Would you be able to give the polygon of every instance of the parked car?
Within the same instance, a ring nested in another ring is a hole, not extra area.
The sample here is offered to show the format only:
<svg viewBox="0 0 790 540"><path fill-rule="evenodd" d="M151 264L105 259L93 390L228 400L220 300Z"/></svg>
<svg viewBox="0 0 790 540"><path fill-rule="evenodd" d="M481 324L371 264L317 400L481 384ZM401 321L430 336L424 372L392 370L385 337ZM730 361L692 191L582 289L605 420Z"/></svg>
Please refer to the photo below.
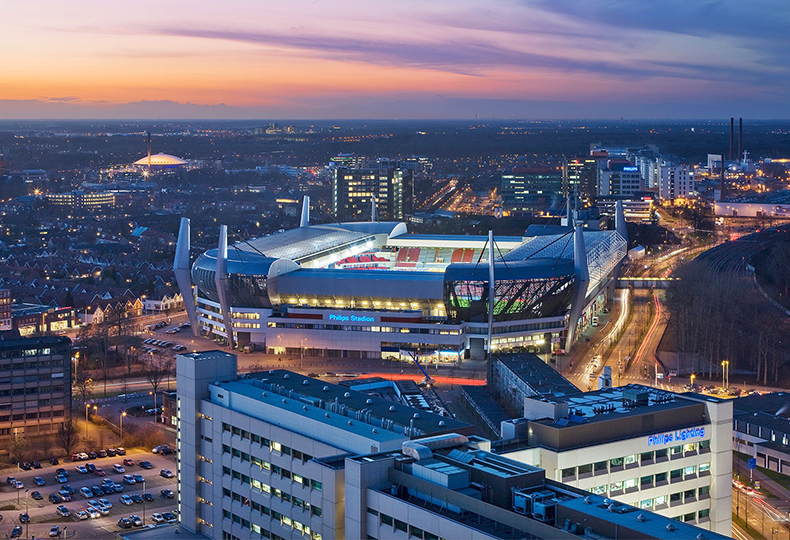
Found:
<svg viewBox="0 0 790 540"><path fill-rule="evenodd" d="M113 464L112 467L113 471L117 473L124 473L126 472L124 467L119 464Z"/></svg>
<svg viewBox="0 0 790 540"><path fill-rule="evenodd" d="M79 520L86 520L89 518L88 513L82 510L80 510L75 513L75 517Z"/></svg>
<svg viewBox="0 0 790 540"><path fill-rule="evenodd" d="M44 486L46 483L42 477L35 477L34 479L34 483L38 486Z"/></svg>
<svg viewBox="0 0 790 540"><path fill-rule="evenodd" d="M23 513L19 515L19 522L23 524L26 524L30 522L30 519L29 514L25 513Z"/></svg>
<svg viewBox="0 0 790 540"><path fill-rule="evenodd" d="M81 488L80 489L80 493L84 498L88 499L92 497L93 493L91 489L87 487L83 487Z"/></svg>
<svg viewBox="0 0 790 540"><path fill-rule="evenodd" d="M105 472L101 467L96 467L94 471L93 470L94 475L99 476L105 476L106 473Z"/></svg>
<svg viewBox="0 0 790 540"><path fill-rule="evenodd" d="M106 455L109 457L114 457L118 454L117 453L116 449L112 448L108 448L106 451Z"/></svg>
<svg viewBox="0 0 790 540"><path fill-rule="evenodd" d="M28 471L32 469L32 466L30 462L23 462L19 464L19 467L23 470Z"/></svg>
<svg viewBox="0 0 790 540"><path fill-rule="evenodd" d="M173 523L177 520L176 515L170 512L163 512L162 514L165 519L168 523Z"/></svg>
<svg viewBox="0 0 790 540"><path fill-rule="evenodd" d="M161 496L167 498L174 498L174 492L170 489L163 488L160 492Z"/></svg>
<svg viewBox="0 0 790 540"><path fill-rule="evenodd" d="M159 524L160 523L164 523L165 521L164 517L159 513L155 513L151 515L151 520L155 523Z"/></svg>
<svg viewBox="0 0 790 540"><path fill-rule="evenodd" d="M104 493L104 494L109 495L115 493L114 483L111 483L107 484L102 484L101 488Z"/></svg>
<svg viewBox="0 0 790 540"><path fill-rule="evenodd" d="M123 529L127 529L132 528L132 523L130 519L126 518L120 518L117 523L118 526Z"/></svg>
<svg viewBox="0 0 790 540"><path fill-rule="evenodd" d="M139 464L140 467L144 469L151 469L153 468L153 464L151 462L147 461L140 461Z"/></svg>
<svg viewBox="0 0 790 540"><path fill-rule="evenodd" d="M33 469L41 469L42 467L41 463L37 461L34 461L32 464Z"/></svg>
<svg viewBox="0 0 790 540"><path fill-rule="evenodd" d="M59 537L60 535L60 531L59 526L55 525L56 526L52 526L49 532L49 537Z"/></svg>
<svg viewBox="0 0 790 540"><path fill-rule="evenodd" d="M146 501L153 501L154 499L154 497L151 492L145 492L142 494L142 498Z"/></svg>
<svg viewBox="0 0 790 540"><path fill-rule="evenodd" d="M93 496L100 497L105 494L104 493L104 492L101 488L101 486L93 486L89 489L91 489Z"/></svg>
<svg viewBox="0 0 790 540"><path fill-rule="evenodd" d="M175 476L173 472L168 469L161 469L159 475L165 478L172 478Z"/></svg>
<svg viewBox="0 0 790 540"><path fill-rule="evenodd" d="M66 491L70 494L74 494L75 493L75 489L71 486L69 484L65 484L60 488Z"/></svg>
<svg viewBox="0 0 790 540"><path fill-rule="evenodd" d="M11 533L10 538L17 538L21 537L22 533L22 529L21 525L17 525L12 529Z"/></svg>
<svg viewBox="0 0 790 540"><path fill-rule="evenodd" d="M108 455L107 451L102 449L103 450L99 450L98 453L97 452L99 458L103 458L108 457Z"/></svg>
<svg viewBox="0 0 790 540"><path fill-rule="evenodd" d="M31 492L31 497L35 500L42 500L43 498L43 497L39 491L35 491Z"/></svg>
<svg viewBox="0 0 790 540"><path fill-rule="evenodd" d="M67 492L67 491L62 490L58 491L58 495L62 498L63 502L70 502L72 498L70 493Z"/></svg>
<svg viewBox="0 0 790 540"><path fill-rule="evenodd" d="M49 459L49 463L52 465L58 465L59 463L59 462L58 458L54 457L53 457Z"/></svg>
<svg viewBox="0 0 790 540"><path fill-rule="evenodd" d="M134 502L130 496L126 495L122 495L119 500L121 504L126 505L132 505Z"/></svg>
<svg viewBox="0 0 790 540"><path fill-rule="evenodd" d="M133 460L129 458L125 458L123 461L123 465L126 466L134 466L134 460Z"/></svg>
<svg viewBox="0 0 790 540"><path fill-rule="evenodd" d="M97 459L98 457L98 453L94 451L92 451L88 453L89 459Z"/></svg>
<svg viewBox="0 0 790 540"><path fill-rule="evenodd" d="M8 476L6 482L9 484L15 484L16 482L16 478L12 476Z"/></svg>
<svg viewBox="0 0 790 540"><path fill-rule="evenodd" d="M123 492L123 485L116 482L113 486L115 490L116 493L120 493Z"/></svg>
<svg viewBox="0 0 790 540"><path fill-rule="evenodd" d="M96 468L95 464L91 463L89 463L85 465L85 467L88 471L92 473L95 472Z"/></svg>
<svg viewBox="0 0 790 540"><path fill-rule="evenodd" d="M20 481L18 480L14 483L14 487L19 490L24 488L24 484Z"/></svg>
<svg viewBox="0 0 790 540"><path fill-rule="evenodd" d="M132 521L132 524L136 527L141 527L143 526L143 522L141 518L136 515L132 515L128 518Z"/></svg>
<svg viewBox="0 0 790 540"><path fill-rule="evenodd" d="M48 500L52 503L55 504L59 504L63 502L64 502L62 497L57 493L53 493L48 496Z"/></svg>
<svg viewBox="0 0 790 540"><path fill-rule="evenodd" d="M90 458L88 454L84 452L78 454L78 457L80 461L86 461Z"/></svg>
<svg viewBox="0 0 790 540"><path fill-rule="evenodd" d="M85 509L91 519L96 519L102 516L101 515L101 514L96 508L89 506Z"/></svg>
<svg viewBox="0 0 790 540"><path fill-rule="evenodd" d="M99 500L99 502L100 504L109 509L113 507L112 503L107 499L105 498L103 498Z"/></svg>
<svg viewBox="0 0 790 540"><path fill-rule="evenodd" d="M143 503L143 499L141 495L135 493L130 496L134 502L135 503Z"/></svg>
<svg viewBox="0 0 790 540"><path fill-rule="evenodd" d="M135 484L135 480L133 476L129 474L127 474L123 476L123 482L130 485Z"/></svg>
<svg viewBox="0 0 790 540"><path fill-rule="evenodd" d="M68 476L69 473L63 468L59 468L56 470L56 474L66 476Z"/></svg>
<svg viewBox="0 0 790 540"><path fill-rule="evenodd" d="M70 511L66 507L61 505L57 507L56 511L59 516L64 517L69 517L70 515Z"/></svg>
<svg viewBox="0 0 790 540"><path fill-rule="evenodd" d="M68 480L66 476L60 474L55 476L56 481L62 484L67 482Z"/></svg>
<svg viewBox="0 0 790 540"><path fill-rule="evenodd" d="M134 474L133 477L136 483L142 483L145 481L143 476L140 474Z"/></svg>
<svg viewBox="0 0 790 540"><path fill-rule="evenodd" d="M78 465L76 468L77 472L81 474L86 474L88 473L88 469L83 465Z"/></svg>

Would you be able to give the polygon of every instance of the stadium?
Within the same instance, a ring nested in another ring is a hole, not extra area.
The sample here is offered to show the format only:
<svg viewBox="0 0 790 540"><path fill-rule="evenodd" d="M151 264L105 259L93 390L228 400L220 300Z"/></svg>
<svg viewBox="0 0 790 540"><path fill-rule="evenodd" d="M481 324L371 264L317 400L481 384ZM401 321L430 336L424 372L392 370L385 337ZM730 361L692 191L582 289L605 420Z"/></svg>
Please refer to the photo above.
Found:
<svg viewBox="0 0 790 540"><path fill-rule="evenodd" d="M494 238L492 254L488 236L410 234L404 222L361 222L309 225L309 201L305 197L300 228L227 245L227 228L221 225L219 246L202 254L189 269L189 219L182 218L174 269L184 299L196 294L196 303L186 302L193 330L242 348L253 346L277 354L337 357L410 359L415 353L423 361L448 362L485 357L489 335L493 350L525 350L544 353L571 348L577 334L605 304L621 261L626 257L627 243L622 207L618 207L615 230L587 230L582 226L545 228L549 234ZM493 288L493 322L489 328L489 302Z"/></svg>

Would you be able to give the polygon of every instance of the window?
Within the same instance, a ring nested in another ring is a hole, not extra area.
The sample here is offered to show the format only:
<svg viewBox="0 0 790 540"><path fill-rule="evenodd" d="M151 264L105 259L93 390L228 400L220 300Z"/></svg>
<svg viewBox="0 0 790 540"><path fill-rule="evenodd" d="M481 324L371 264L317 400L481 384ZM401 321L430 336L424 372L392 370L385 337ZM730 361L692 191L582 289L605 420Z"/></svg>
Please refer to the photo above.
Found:
<svg viewBox="0 0 790 540"><path fill-rule="evenodd" d="M421 539L423 538L423 531L420 529L416 527L412 526L410 526L410 536L413 537Z"/></svg>
<svg viewBox="0 0 790 540"><path fill-rule="evenodd" d="M654 499L654 502L655 506L658 506L667 504L667 496L659 496Z"/></svg>
<svg viewBox="0 0 790 540"><path fill-rule="evenodd" d="M686 452L692 452L696 451L696 444L694 443L688 443L683 446L683 451Z"/></svg>
<svg viewBox="0 0 790 540"><path fill-rule="evenodd" d="M311 511L312 515L319 517L323 516L322 515L322 511L321 508L313 505Z"/></svg>
<svg viewBox="0 0 790 540"><path fill-rule="evenodd" d="M614 458L610 460L611 467L616 467L621 466L625 463L623 458Z"/></svg>
<svg viewBox="0 0 790 540"><path fill-rule="evenodd" d="M710 511L709 509L703 509L698 511L698 515L699 519L708 518Z"/></svg>
<svg viewBox="0 0 790 540"><path fill-rule="evenodd" d="M682 475L683 471L683 469L677 469L670 472L670 478L671 480L680 479Z"/></svg>
<svg viewBox="0 0 790 540"><path fill-rule="evenodd" d="M223 431L226 432L230 432L231 430L230 425L226 423L223 422L222 425Z"/></svg>
<svg viewBox="0 0 790 540"><path fill-rule="evenodd" d="M648 475L650 476L645 476L641 477L640 482L642 488L648 487L652 487L653 482L654 478L653 475Z"/></svg>
<svg viewBox="0 0 790 540"><path fill-rule="evenodd" d="M682 493L678 492L670 495L670 502L672 503L681 501L682 495Z"/></svg>
<svg viewBox="0 0 790 540"><path fill-rule="evenodd" d="M571 477L576 475L576 468L574 467L570 467L572 468L568 468L562 469L562 478L564 479L568 477Z"/></svg>
<svg viewBox="0 0 790 540"><path fill-rule="evenodd" d="M379 512L376 510L372 509L368 507L367 509L367 513L368 513L375 516L379 516Z"/></svg>
<svg viewBox="0 0 790 540"><path fill-rule="evenodd" d="M641 454L640 458L642 462L648 461L652 461L654 456L654 454L651 450L651 452L646 452Z"/></svg>
<svg viewBox="0 0 790 540"><path fill-rule="evenodd" d="M318 491L322 491L322 483L315 480L311 480L311 489L314 489Z"/></svg>
<svg viewBox="0 0 790 540"><path fill-rule="evenodd" d="M655 459L659 459L666 458L668 455L668 450L666 449L662 449L660 450L656 450L655 453Z"/></svg>
<svg viewBox="0 0 790 540"><path fill-rule="evenodd" d="M591 493L601 495L605 495L607 492L607 485L604 485L600 486L592 487L590 490Z"/></svg>
<svg viewBox="0 0 790 540"><path fill-rule="evenodd" d="M596 462L594 465L594 469L596 472L601 471L607 471L608 469L607 461L602 461L600 462Z"/></svg>
<svg viewBox="0 0 790 540"><path fill-rule="evenodd" d="M648 499L646 500L642 500L640 503L640 508L644 509L648 509L652 508L653 504L653 500L652 499Z"/></svg>
<svg viewBox="0 0 790 540"><path fill-rule="evenodd" d="M578 473L579 475L586 474L590 474L592 471L593 465L591 464L586 464L578 467Z"/></svg>
<svg viewBox="0 0 790 540"><path fill-rule="evenodd" d="M637 464L637 458L638 458L637 454L632 454L634 455L629 455L625 456L624 461L625 465Z"/></svg>
<svg viewBox="0 0 790 540"><path fill-rule="evenodd" d="M706 462L699 465L699 472L701 473L710 471L710 462Z"/></svg>
<svg viewBox="0 0 790 540"><path fill-rule="evenodd" d="M700 498L704 497L708 495L710 491L710 486L703 486L698 489L698 494Z"/></svg>
<svg viewBox="0 0 790 540"><path fill-rule="evenodd" d="M704 450L708 450L710 447L710 440L699 441L699 447L700 451Z"/></svg>
<svg viewBox="0 0 790 540"><path fill-rule="evenodd" d="M694 521L696 518L696 512L692 512L683 515L683 521L686 522Z"/></svg>
<svg viewBox="0 0 790 540"><path fill-rule="evenodd" d="M623 483L622 481L618 481L610 484L610 488L612 492L617 491L621 491L623 488Z"/></svg>
<svg viewBox="0 0 790 540"><path fill-rule="evenodd" d="M624 488L627 489L635 488L637 487L638 479L636 478L632 478L634 479L629 479L624 482Z"/></svg>
<svg viewBox="0 0 790 540"><path fill-rule="evenodd" d="M666 482L667 480L667 473L665 472L663 473L658 473L655 475L655 479L656 483L662 482Z"/></svg>
<svg viewBox="0 0 790 540"><path fill-rule="evenodd" d="M407 525L406 523L399 520L395 519L395 529L403 532L407 532Z"/></svg>
<svg viewBox="0 0 790 540"><path fill-rule="evenodd" d="M696 492L695 488L690 490L686 490L683 494L684 500L688 501L688 499L695 498L696 496Z"/></svg>
<svg viewBox="0 0 790 540"><path fill-rule="evenodd" d="M672 456L676 456L682 454L683 450L683 446L675 446L671 448L670 453Z"/></svg>
<svg viewBox="0 0 790 540"><path fill-rule="evenodd" d="M696 466L692 465L684 468L683 471L684 476L690 475L694 475L696 472Z"/></svg>

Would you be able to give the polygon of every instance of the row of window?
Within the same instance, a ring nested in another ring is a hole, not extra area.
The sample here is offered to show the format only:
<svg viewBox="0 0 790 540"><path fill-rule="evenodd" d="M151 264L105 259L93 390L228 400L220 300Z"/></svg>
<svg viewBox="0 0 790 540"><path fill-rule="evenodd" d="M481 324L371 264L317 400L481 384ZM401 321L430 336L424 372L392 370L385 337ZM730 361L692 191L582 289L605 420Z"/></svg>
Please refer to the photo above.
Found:
<svg viewBox="0 0 790 540"><path fill-rule="evenodd" d="M367 508L367 513L379 517L379 526L387 526L392 527L393 532L397 530L407 534L409 538L415 538L425 540L446 540L437 535L408 524L393 517L370 508Z"/></svg>
<svg viewBox="0 0 790 540"><path fill-rule="evenodd" d="M41 394L48 393L60 393L64 392L64 385L56 385L52 386L46 385L48 386L38 386L9 389L0 389L0 396ZM47 379L51 378L48 374Z"/></svg>
<svg viewBox="0 0 790 540"><path fill-rule="evenodd" d="M268 538L274 540L288 540L258 525L227 510L223 510L223 517L229 519L238 524L254 533L259 534L261 538ZM299 522L293 520L272 510L271 515L272 519L279 519L282 526L297 530L305 537L315 540L322 540L322 535L316 531L312 531L310 527ZM239 538L223 530L223 540L243 540Z"/></svg>
<svg viewBox="0 0 790 540"><path fill-rule="evenodd" d="M273 487L256 479L253 479L242 473L223 466L223 476L231 476L233 479L238 480L252 488L256 489L261 493L266 493L279 498L284 501L300 507L305 511L309 511L314 515L321 516L321 509L306 502L278 488ZM295 474L301 481L297 483L300 483L311 490L322 491L322 486L321 482L304 478Z"/></svg>
<svg viewBox="0 0 790 540"><path fill-rule="evenodd" d="M56 410L54 411L48 411L32 412L23 414L5 415L0 415L0 422L5 422L22 420L41 419L56 417L64 417L64 410Z"/></svg>
<svg viewBox="0 0 790 540"><path fill-rule="evenodd" d="M266 327L271 328L304 329L367 332L396 333L430 334L437 335L458 335L462 332L457 329L425 328L418 328L375 326L342 325L330 324L298 323L268 322Z"/></svg>
<svg viewBox="0 0 790 540"><path fill-rule="evenodd" d="M222 425L224 432L229 432L233 435L238 436L242 439L251 441L258 444L263 448L268 448L270 452L274 451L278 452L282 455L290 456L294 459L299 459L304 463L314 458L311 455L298 451L280 443L247 431L223 422Z"/></svg>
<svg viewBox="0 0 790 540"><path fill-rule="evenodd" d="M24 369L29 370L51 368L64 368L64 359L57 359L55 360L43 360L22 362L10 363L4 363L0 364L0 371L5 371L20 370Z"/></svg>
<svg viewBox="0 0 790 540"><path fill-rule="evenodd" d="M37 356L47 356L53 353L50 347L40 349L36 348L30 349L8 349L0 351L0 358L15 358ZM65 349L57 350L57 348L54 354L62 354Z"/></svg>
<svg viewBox="0 0 790 540"><path fill-rule="evenodd" d="M611 469L615 470L620 467L637 466L641 461L641 465L648 465L660 460L666 459L670 456L675 457L682 457L688 453L697 452L703 452L708 450L710 446L710 441L706 440L698 443L691 443L675 446L668 449L664 449L629 455L608 460L562 469L562 478L566 479L573 476L592 473L601 474Z"/></svg>
<svg viewBox="0 0 790 540"><path fill-rule="evenodd" d="M259 489L261 492L265 492L278 497L284 502L290 503L292 507L296 507L300 510L305 511L310 516L315 516L320 518L322 515L322 510L319 506L312 505L308 502L291 495L280 490L259 482L252 480L251 487ZM223 497L228 497L239 503L249 506L265 515L270 515L270 509L240 494L233 492L227 488L223 488Z"/></svg>

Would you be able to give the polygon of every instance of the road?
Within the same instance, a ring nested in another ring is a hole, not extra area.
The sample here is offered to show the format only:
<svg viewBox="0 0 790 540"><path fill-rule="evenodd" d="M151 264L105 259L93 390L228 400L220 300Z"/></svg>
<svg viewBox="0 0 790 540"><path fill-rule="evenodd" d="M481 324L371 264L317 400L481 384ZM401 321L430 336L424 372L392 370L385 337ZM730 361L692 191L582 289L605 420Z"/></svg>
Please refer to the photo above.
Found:
<svg viewBox="0 0 790 540"><path fill-rule="evenodd" d="M12 475L24 483L24 489L16 490L5 482L0 485L0 513L3 517L0 527L0 535L9 535L14 526L19 524L19 514L24 513L26 509L31 518L23 537L46 538L51 526L67 527L69 539L73 537L71 531L76 531L78 538L94 539L105 538L116 538L115 533L121 529L117 525L118 518L136 514L142 517L144 512L147 523L153 523L150 517L153 512L175 512L176 499L166 499L160 496L160 490L164 488L176 491L176 480L161 477L158 472L164 468L176 472L175 455L161 456L142 451L130 452L127 456L102 458L92 461L98 467L102 467L109 478L124 485L123 494L143 493L143 484L128 485L123 483L121 474L113 472L111 467L125 458L133 459L136 463L142 460L148 460L154 465L154 469L144 470L137 466L126 467L126 473L143 475L145 479L145 490L154 494L154 501L126 506L119 502L121 494L114 494L96 498L107 498L113 505L108 515L79 522L75 517L63 518L55 514L57 504L50 503L46 497L58 491L61 485L54 478L56 469L61 466L69 472L69 483L77 492L71 502L63 503L73 514L87 507L87 500L78 494L80 487L100 485L103 480L91 474L80 474L75 470L76 464L69 461L56 466L42 463L43 469L17 472L17 468L0 470L3 480ZM45 499L36 502L28 495L37 489ZM47 484L42 487L36 486L32 479L40 475Z"/></svg>

